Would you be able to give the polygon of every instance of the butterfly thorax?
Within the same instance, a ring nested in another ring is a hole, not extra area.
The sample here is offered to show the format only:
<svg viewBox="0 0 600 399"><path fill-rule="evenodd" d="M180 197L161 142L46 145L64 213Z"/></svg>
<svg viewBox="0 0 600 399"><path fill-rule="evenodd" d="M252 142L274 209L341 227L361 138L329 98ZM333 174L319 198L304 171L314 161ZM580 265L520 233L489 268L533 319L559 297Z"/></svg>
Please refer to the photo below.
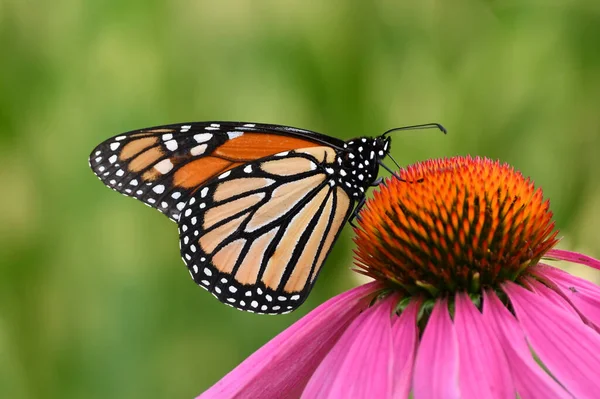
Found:
<svg viewBox="0 0 600 399"><path fill-rule="evenodd" d="M379 137L373 138L363 137L348 141L344 145L344 150L337 159L340 166L338 182L352 197L359 198L363 196L367 188L377 179L379 167L379 161L388 154L390 141L389 137Z"/></svg>

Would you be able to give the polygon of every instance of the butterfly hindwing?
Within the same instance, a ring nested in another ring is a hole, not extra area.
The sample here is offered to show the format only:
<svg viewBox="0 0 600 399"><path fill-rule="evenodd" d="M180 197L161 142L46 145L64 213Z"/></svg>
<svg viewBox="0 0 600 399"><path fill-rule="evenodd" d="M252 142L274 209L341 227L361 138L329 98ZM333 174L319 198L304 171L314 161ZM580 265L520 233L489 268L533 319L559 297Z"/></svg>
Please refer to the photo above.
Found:
<svg viewBox="0 0 600 399"><path fill-rule="evenodd" d="M333 184L329 172L335 164L337 155L330 147L311 147L282 153L238 166L219 175L200 188L191 197L182 211L179 223L181 253L193 279L223 302L240 309L262 313L285 313L297 308L306 298L332 245L355 204L343 189Z"/></svg>
<svg viewBox="0 0 600 399"><path fill-rule="evenodd" d="M105 185L127 196L131 196L164 213L177 222L182 209L192 193L214 176L241 165L282 151L319 145L317 141L333 140L317 133L278 125L225 122L208 122L167 125L133 131L109 139L95 148L90 156L89 163L95 173Z"/></svg>

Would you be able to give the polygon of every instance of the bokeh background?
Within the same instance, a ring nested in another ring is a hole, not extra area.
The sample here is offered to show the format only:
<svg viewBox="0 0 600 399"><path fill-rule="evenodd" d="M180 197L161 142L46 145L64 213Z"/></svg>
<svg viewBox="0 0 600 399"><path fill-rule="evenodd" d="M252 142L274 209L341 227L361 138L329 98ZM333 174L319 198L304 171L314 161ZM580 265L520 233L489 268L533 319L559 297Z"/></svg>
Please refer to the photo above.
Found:
<svg viewBox="0 0 600 399"><path fill-rule="evenodd" d="M192 283L179 256L176 226L157 212L104 188L87 167L87 155L97 143L120 132L160 124L198 120L237 120L289 124L344 138L377 134L391 127L435 121L443 123L450 132L446 137L435 131L404 132L394 137L393 155L404 164L428 158L466 154L483 155L509 162L545 189L563 237L561 246L600 257L600 2L593 0L451 1L373 1L369 2L245 0L223 2L206 0L35 1L0 0L0 398L188 398L200 393L264 343L326 299L359 283L350 268L352 231L346 227L307 303L294 314L277 317L246 314L224 306ZM598 280L598 274L578 270L589 278Z"/></svg>

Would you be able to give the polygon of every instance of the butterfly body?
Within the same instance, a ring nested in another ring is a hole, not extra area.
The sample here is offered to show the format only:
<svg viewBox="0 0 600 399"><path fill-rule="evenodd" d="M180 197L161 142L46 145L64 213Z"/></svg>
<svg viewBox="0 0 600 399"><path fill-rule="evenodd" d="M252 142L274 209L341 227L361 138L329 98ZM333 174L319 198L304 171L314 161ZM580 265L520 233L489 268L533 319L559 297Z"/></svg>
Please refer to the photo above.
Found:
<svg viewBox="0 0 600 399"><path fill-rule="evenodd" d="M359 138L347 142L314 132L285 126L235 122L208 122L168 125L132 131L108 140L96 147L90 157L90 165L98 177L109 187L159 210L178 223L182 258L195 282L209 291L222 302L242 310L260 313L278 314L294 310L306 299L325 259L357 202L364 198L365 191L376 181L380 160L389 153L389 137Z"/></svg>

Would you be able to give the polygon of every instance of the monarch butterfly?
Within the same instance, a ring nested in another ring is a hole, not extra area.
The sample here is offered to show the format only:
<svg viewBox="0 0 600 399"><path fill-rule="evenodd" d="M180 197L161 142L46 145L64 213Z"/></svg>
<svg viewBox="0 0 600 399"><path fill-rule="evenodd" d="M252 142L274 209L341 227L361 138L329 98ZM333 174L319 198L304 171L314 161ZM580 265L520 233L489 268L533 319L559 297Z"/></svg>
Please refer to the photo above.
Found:
<svg viewBox="0 0 600 399"><path fill-rule="evenodd" d="M364 201L366 188L381 182L377 177L382 158L389 155L390 138L386 135L393 130L436 127L446 132L440 124L417 125L393 129L375 138L364 137L346 141L314 132L286 126L238 122L203 122L166 125L131 131L107 140L94 149L89 158L90 167L105 185L127 196L131 196L160 211L178 223L181 255L193 280L224 303L244 311L271 314L287 313L297 308L308 296L323 263L346 221L355 215Z"/></svg>

